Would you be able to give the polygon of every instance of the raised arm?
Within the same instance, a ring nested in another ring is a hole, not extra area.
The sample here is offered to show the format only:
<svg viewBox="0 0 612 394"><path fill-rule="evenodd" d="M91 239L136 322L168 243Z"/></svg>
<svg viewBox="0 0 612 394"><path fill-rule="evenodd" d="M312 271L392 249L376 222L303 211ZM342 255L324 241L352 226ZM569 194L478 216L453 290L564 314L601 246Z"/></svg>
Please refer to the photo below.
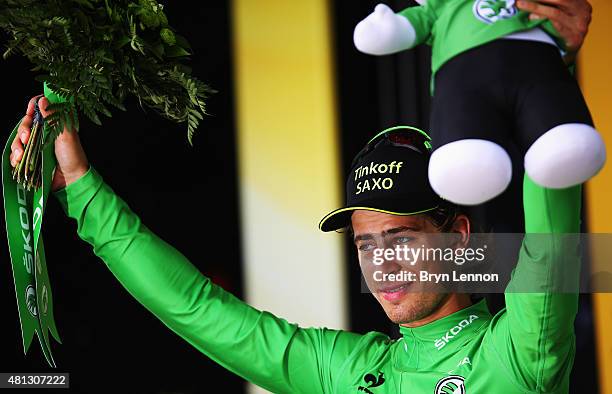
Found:
<svg viewBox="0 0 612 394"><path fill-rule="evenodd" d="M213 283L180 253L150 231L130 209L126 203L116 195L95 170L89 166L76 132L64 131L55 142L55 151L58 163L52 187L65 212L77 221L79 236L93 246L95 252L128 291L133 296L173 331L210 358L244 378L274 392L302 392L313 393L330 391L350 353L354 351L362 337L356 334L322 328L301 328L267 312L256 310ZM12 146L11 163L16 166L23 156L23 144L27 142L34 104L32 100ZM43 115L46 116L46 101L42 101Z"/></svg>
<svg viewBox="0 0 612 394"><path fill-rule="evenodd" d="M79 236L93 246L95 254L102 259L128 292L172 330L216 362L252 382L274 392L325 392L332 386L335 373L359 340L360 336L341 331L314 328L304 329L272 315L255 309L213 283L180 253L150 231L130 209L126 203L115 194L94 169L90 168L86 174L73 183L55 193L66 213L77 221Z"/></svg>
<svg viewBox="0 0 612 394"><path fill-rule="evenodd" d="M567 386L575 352L574 320L577 312L580 265L580 225L581 185L563 189L548 189L538 186L525 175L523 188L526 233L519 254L519 260L505 294L506 310L493 327L494 346L497 352L522 387L535 392L553 392Z"/></svg>
<svg viewBox="0 0 612 394"><path fill-rule="evenodd" d="M430 34L434 20L434 15L426 5L422 6L410 7L397 14L390 8L383 4L378 4L373 12L356 25L354 32L354 43L357 49L364 53L374 55L386 55L412 48L426 41Z"/></svg>

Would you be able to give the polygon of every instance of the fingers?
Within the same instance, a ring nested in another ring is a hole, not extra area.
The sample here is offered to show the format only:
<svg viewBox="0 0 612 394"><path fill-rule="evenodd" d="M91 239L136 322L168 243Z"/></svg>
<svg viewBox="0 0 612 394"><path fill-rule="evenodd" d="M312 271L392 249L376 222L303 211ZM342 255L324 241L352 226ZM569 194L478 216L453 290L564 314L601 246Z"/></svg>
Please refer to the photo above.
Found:
<svg viewBox="0 0 612 394"><path fill-rule="evenodd" d="M569 19L569 17L558 8L553 5L545 5L544 2L537 2L524 0L520 0L516 3L518 7L523 10L531 13L543 18L547 18L551 20L555 20L559 21L563 19ZM548 0L551 1L557 1L555 0Z"/></svg>
<svg viewBox="0 0 612 394"><path fill-rule="evenodd" d="M16 138L24 145L28 143L31 128L33 120L33 117L29 115L25 115L18 129L18 132Z"/></svg>
<svg viewBox="0 0 612 394"><path fill-rule="evenodd" d="M41 94L30 99L26 110L26 114L23 118L21 124L19 125L17 133L11 145L10 163L13 167L17 165L23 156L24 146L28 142L34 114L36 100L42 96Z"/></svg>
<svg viewBox="0 0 612 394"><path fill-rule="evenodd" d="M591 20L592 8L591 4L586 0L518 0L516 4L520 9L536 15L542 18L548 18L552 21L563 22L563 24L573 23L577 21L583 21L588 24Z"/></svg>
<svg viewBox="0 0 612 394"><path fill-rule="evenodd" d="M17 136L20 140L22 144L27 144L29 137L34 115L35 111L35 107L37 100L43 95L38 95L30 99L26 112L26 117L25 115L19 127Z"/></svg>
<svg viewBox="0 0 612 394"><path fill-rule="evenodd" d="M592 12L592 7L590 3L586 0L536 0L538 4L539 3L544 4L558 8L565 12L569 15L584 15L588 13L589 17ZM519 8L527 10L519 3L528 2L533 2L534 0L520 0L516 3Z"/></svg>
<svg viewBox="0 0 612 394"><path fill-rule="evenodd" d="M530 13L529 19L541 19L548 18L565 42L568 52L576 52L582 45L586 36L591 19L592 7L588 1L584 0L518 0L516 4L520 9Z"/></svg>
<svg viewBox="0 0 612 394"><path fill-rule="evenodd" d="M43 96L42 94L40 95L38 95L31 98L28 104L26 112L26 115L33 116L34 116L35 110L35 106L36 102L39 98Z"/></svg>
<svg viewBox="0 0 612 394"><path fill-rule="evenodd" d="M51 114L54 112L52 111L48 111L47 108L49 106L49 102L47 98L46 97L42 97L39 101L39 108L42 116L45 118Z"/></svg>
<svg viewBox="0 0 612 394"><path fill-rule="evenodd" d="M564 0L517 0L517 5L518 7L526 10L526 8L524 8L520 5L519 4L524 2L527 3L543 4L560 8L565 5L566 1Z"/></svg>
<svg viewBox="0 0 612 394"><path fill-rule="evenodd" d="M21 161L21 156L23 156L23 144L21 141L20 137L22 133L22 129L23 121L18 129L17 134L11 145L11 154L9 158L12 166L14 167L18 164L20 159ZM25 115L24 119L27 117Z"/></svg>
<svg viewBox="0 0 612 394"><path fill-rule="evenodd" d="M19 163L20 158L22 154L22 152L19 152L19 159L17 158L17 154L18 150L16 150L11 153L9 157L11 166L14 167Z"/></svg>
<svg viewBox="0 0 612 394"><path fill-rule="evenodd" d="M28 142L32 125L34 115L35 111L35 105L38 99L44 95L39 95L30 99L26 112L26 117L25 115L19 127L17 136L24 145Z"/></svg>

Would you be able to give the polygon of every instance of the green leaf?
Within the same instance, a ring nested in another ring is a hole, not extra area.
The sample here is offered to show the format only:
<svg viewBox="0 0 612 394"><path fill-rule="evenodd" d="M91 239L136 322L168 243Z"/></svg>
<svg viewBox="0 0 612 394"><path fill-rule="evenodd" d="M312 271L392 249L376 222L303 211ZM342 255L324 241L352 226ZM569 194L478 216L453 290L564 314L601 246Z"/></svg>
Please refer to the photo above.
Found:
<svg viewBox="0 0 612 394"><path fill-rule="evenodd" d="M83 111L88 118L95 124L99 126L101 126L101 122L98 116L95 111L90 108L86 107L83 107Z"/></svg>
<svg viewBox="0 0 612 394"><path fill-rule="evenodd" d="M96 109L100 112L107 116L107 117L111 118L112 116L111 112L101 103L99 103L97 108Z"/></svg>
<svg viewBox="0 0 612 394"><path fill-rule="evenodd" d="M164 54L165 54L164 46L161 42L157 44L150 47L152 53L160 59L163 59Z"/></svg>
<svg viewBox="0 0 612 394"><path fill-rule="evenodd" d="M185 49L192 50L192 49L187 39L183 36L179 34L175 33L175 36L176 44L181 47Z"/></svg>
<svg viewBox="0 0 612 394"><path fill-rule="evenodd" d="M127 44L131 42L131 38L127 36L123 36L115 42L113 46L115 50L116 49L120 49Z"/></svg>
<svg viewBox="0 0 612 394"><path fill-rule="evenodd" d="M166 56L171 58L173 57L177 57L190 56L191 54L183 48L177 45L169 46L166 50Z"/></svg>
<svg viewBox="0 0 612 394"><path fill-rule="evenodd" d="M192 109L191 108L189 112L191 117L192 116L193 116L200 120L203 120L203 116L201 115L199 111Z"/></svg>
<svg viewBox="0 0 612 394"><path fill-rule="evenodd" d="M88 9L91 10L95 9L94 8L94 7L89 0L72 0L73 2L83 6Z"/></svg>

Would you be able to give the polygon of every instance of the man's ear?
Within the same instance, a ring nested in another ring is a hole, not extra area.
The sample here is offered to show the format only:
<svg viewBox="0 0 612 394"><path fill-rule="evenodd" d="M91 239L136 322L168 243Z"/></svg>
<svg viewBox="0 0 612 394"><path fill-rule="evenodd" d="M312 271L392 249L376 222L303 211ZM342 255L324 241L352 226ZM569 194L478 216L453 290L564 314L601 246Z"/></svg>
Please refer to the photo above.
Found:
<svg viewBox="0 0 612 394"><path fill-rule="evenodd" d="M464 214L459 214L455 219L452 226L450 230L451 233L455 233L459 236L456 246L459 248L466 248L469 243L471 231L471 224L469 218Z"/></svg>

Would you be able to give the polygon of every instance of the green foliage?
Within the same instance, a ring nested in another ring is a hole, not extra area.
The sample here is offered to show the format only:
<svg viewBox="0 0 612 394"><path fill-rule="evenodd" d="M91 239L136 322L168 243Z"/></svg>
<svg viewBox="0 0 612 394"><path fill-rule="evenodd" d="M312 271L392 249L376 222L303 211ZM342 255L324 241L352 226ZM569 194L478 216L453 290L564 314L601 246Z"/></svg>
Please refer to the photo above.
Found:
<svg viewBox="0 0 612 394"><path fill-rule="evenodd" d="M135 96L141 104L176 122L187 123L187 134L190 145L199 122L206 113L205 99L212 90L190 73L183 62L192 54L188 42L170 27L162 5L153 0L0 0L0 27L9 37L4 54L5 58L16 52L28 58L34 65L38 80L45 81L51 89L71 102L55 104L52 108L58 112L50 120L53 125L53 138L63 129L64 124L78 126L77 112L85 114L94 123L101 124L100 115L111 117L110 107L125 110L123 103L128 94Z"/></svg>
<svg viewBox="0 0 612 394"><path fill-rule="evenodd" d="M162 28L160 32L160 38L161 36L163 42L169 45L174 45L176 42L175 36L173 32L170 29L166 28Z"/></svg>

